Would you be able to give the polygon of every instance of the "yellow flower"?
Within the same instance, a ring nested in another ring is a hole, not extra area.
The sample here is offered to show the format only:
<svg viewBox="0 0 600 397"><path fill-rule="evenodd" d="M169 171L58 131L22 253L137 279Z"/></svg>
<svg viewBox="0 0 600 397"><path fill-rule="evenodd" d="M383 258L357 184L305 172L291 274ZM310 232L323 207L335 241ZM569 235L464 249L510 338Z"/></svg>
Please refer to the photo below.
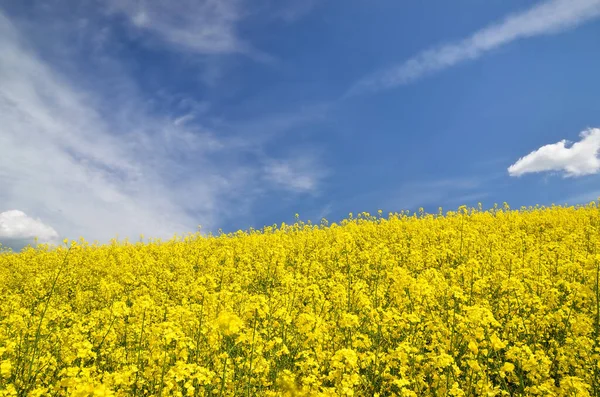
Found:
<svg viewBox="0 0 600 397"><path fill-rule="evenodd" d="M560 387L561 395L570 396L590 396L589 392L592 387L579 377L573 376L567 376L563 379L562 379Z"/></svg>
<svg viewBox="0 0 600 397"><path fill-rule="evenodd" d="M468 362L467 363L470 368L477 372L481 371L481 366L479 362L475 360L471 359L466 361Z"/></svg>
<svg viewBox="0 0 600 397"><path fill-rule="evenodd" d="M445 353L442 353L435 358L435 363L438 368L445 368L452 365L454 361L453 357Z"/></svg>
<svg viewBox="0 0 600 397"><path fill-rule="evenodd" d="M337 351L332 358L332 362L335 367L344 367L353 368L357 366L358 357L355 351L351 349L344 348Z"/></svg>
<svg viewBox="0 0 600 397"><path fill-rule="evenodd" d="M312 331L314 327L316 320L313 316L307 313L302 313L302 314L298 316L296 325L299 332L303 334L306 334Z"/></svg>
<svg viewBox="0 0 600 397"><path fill-rule="evenodd" d="M115 240L105 245L87 243L83 240L56 247L42 246L11 254L0 248L0 397L16 396L30 370L34 374L27 395L111 396L154 395L192 396L205 394L275 396L465 395L476 394L491 396L526 395L586 396L592 394L593 368L599 368L600 349L594 345L595 317L596 282L600 261L595 237L600 226L599 204L577 207L530 207L516 211L505 205L486 211L465 207L437 215L404 211L384 217L363 212L337 223L296 222L229 234L176 236L172 239L132 243ZM24 364L24 378L14 375L17 361Z"/></svg>
<svg viewBox="0 0 600 397"><path fill-rule="evenodd" d="M392 384L398 387L399 388L403 388L410 385L411 383L409 380L402 378L401 379L397 378L392 381Z"/></svg>
<svg viewBox="0 0 600 397"><path fill-rule="evenodd" d="M8 359L4 360L3 360L0 365L0 375L1 375L6 378L10 376L12 369L12 364L10 360Z"/></svg>
<svg viewBox="0 0 600 397"><path fill-rule="evenodd" d="M477 355L479 350L476 342L472 340L468 344L468 349L475 355Z"/></svg>
<svg viewBox="0 0 600 397"><path fill-rule="evenodd" d="M492 348L495 350L499 350L504 348L507 344L506 342L501 340L496 334L493 334L490 339Z"/></svg>
<svg viewBox="0 0 600 397"><path fill-rule="evenodd" d="M93 392L93 396L104 397L114 396L114 392L111 390L105 385L101 384L102 385L95 386Z"/></svg>
<svg viewBox="0 0 600 397"><path fill-rule="evenodd" d="M217 324L219 329L223 334L228 336L236 334L240 331L243 326L243 322L236 314L228 312L221 312L217 319Z"/></svg>
<svg viewBox="0 0 600 397"><path fill-rule="evenodd" d="M460 397L465 396L465 392L460 388L458 382L454 382L449 392L450 395L456 397Z"/></svg>
<svg viewBox="0 0 600 397"><path fill-rule="evenodd" d="M513 372L515 367L514 364L513 364L509 362L505 362L502 367L501 370L502 372L507 373L511 373Z"/></svg>
<svg viewBox="0 0 600 397"><path fill-rule="evenodd" d="M339 326L343 328L351 328L359 325L359 320L358 316L353 314L347 313L343 313L341 317L339 322Z"/></svg>

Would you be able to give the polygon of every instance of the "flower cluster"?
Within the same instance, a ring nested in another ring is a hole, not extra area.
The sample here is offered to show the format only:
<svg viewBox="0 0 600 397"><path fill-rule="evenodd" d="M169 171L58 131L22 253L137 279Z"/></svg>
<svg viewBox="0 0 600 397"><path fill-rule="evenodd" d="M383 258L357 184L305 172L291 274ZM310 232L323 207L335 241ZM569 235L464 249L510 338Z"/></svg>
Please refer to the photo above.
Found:
<svg viewBox="0 0 600 397"><path fill-rule="evenodd" d="M364 213L333 224L302 222L216 236L191 235L136 244L116 241L106 245L89 244L82 240L57 247L40 246L17 253L0 252L0 396L120 396L139 395L214 396L587 396L600 394L600 209L592 203L577 207L540 207L512 210L506 205L486 211L464 207L442 215L393 213L386 217Z"/></svg>

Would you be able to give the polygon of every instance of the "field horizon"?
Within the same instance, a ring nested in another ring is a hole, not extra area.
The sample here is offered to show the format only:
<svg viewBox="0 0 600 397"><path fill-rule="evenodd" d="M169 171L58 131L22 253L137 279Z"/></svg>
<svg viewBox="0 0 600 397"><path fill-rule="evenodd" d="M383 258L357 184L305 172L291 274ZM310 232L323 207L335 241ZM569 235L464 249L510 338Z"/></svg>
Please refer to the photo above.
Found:
<svg viewBox="0 0 600 397"><path fill-rule="evenodd" d="M442 214L411 213L351 215L340 223L298 223L206 237L198 234L144 243L114 242L104 245L90 245L83 240L52 248L43 245L0 257L0 290L5 298L0 305L0 396L47 395L107 396L144 395L219 396L255 395L322 396L521 395L592 396L600 392L600 332L599 253L600 210L594 202L578 207L540 206L511 210L507 204L485 211L464 206Z"/></svg>

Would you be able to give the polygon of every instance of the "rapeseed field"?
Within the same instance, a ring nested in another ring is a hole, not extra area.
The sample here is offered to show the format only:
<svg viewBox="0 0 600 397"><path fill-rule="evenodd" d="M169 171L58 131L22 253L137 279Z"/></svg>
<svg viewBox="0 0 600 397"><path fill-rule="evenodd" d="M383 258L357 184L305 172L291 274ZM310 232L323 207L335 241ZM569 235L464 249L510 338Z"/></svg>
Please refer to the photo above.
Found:
<svg viewBox="0 0 600 397"><path fill-rule="evenodd" d="M162 242L132 243L114 241L106 246L70 241L63 246L30 248L20 253L0 253L0 396L530 396L600 396L600 207L592 203L577 207L540 207L512 210L506 205L488 210L463 207L445 214L406 213L351 216L337 224L302 222L216 236L189 235Z"/></svg>

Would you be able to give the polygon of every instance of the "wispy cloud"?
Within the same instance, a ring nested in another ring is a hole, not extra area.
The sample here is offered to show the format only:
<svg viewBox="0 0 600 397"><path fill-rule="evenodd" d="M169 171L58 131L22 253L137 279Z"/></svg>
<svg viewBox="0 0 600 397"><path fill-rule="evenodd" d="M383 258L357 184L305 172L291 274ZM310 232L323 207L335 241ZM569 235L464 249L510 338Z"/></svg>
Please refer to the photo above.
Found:
<svg viewBox="0 0 600 397"><path fill-rule="evenodd" d="M271 161L267 155L255 152L255 144L245 144L246 137L232 133L221 137L192 116L199 118L203 110L197 109L182 119L148 106L143 96L136 92L134 81L125 74L114 75L115 85L124 91L114 95L100 86L91 91L82 89L77 79L62 74L33 50L15 26L0 12L0 106L0 185L0 211L16 209L33 218L41 218L62 236L104 241L116 236L136 239L140 234L155 237L169 237L176 233L194 232L200 223L205 231L220 226L227 216L234 216L264 190L282 187L263 166ZM317 185L305 181L304 168L290 167L297 182L286 189L294 191L298 188L315 189Z"/></svg>
<svg viewBox="0 0 600 397"><path fill-rule="evenodd" d="M111 0L107 3L110 11L124 16L131 27L147 32L164 43L185 50L201 53L221 53L244 52L248 47L238 37L236 33L236 22L242 17L238 0L189 0L179 1L175 4L158 0Z"/></svg>
<svg viewBox="0 0 600 397"><path fill-rule="evenodd" d="M281 7L274 12L275 16L280 18L287 22L292 22L297 20L312 11L323 0L315 0L293 1L282 2L279 0L272 3L277 4Z"/></svg>
<svg viewBox="0 0 600 397"><path fill-rule="evenodd" d="M566 177L575 177L593 174L600 172L600 160L597 153L600 149L600 129L594 128L583 131L580 134L581 140L572 144L572 146L568 147L566 146L571 143L565 140L552 144L545 145L521 158L508 168L509 175L514 176L520 176L527 173L552 172L557 172L562 173Z"/></svg>
<svg viewBox="0 0 600 397"><path fill-rule="evenodd" d="M89 96L77 91L73 85L51 69L23 44L16 30L5 17L0 14L0 79L5 82L0 88L0 122L3 130L0 136L0 165L3 187L0 197L2 205L46 218L60 233L105 240L120 232L133 238L146 231L165 237L169 234L193 229L186 214L176 205L156 168L156 162L163 162L169 169L167 150L176 146L175 138L187 141L192 138L181 130L161 128L161 121L146 117L136 129L119 131L105 122L90 103ZM156 140L150 143L145 139L152 133ZM141 131L155 123L151 130Z"/></svg>
<svg viewBox="0 0 600 397"><path fill-rule="evenodd" d="M315 193L321 181L326 175L326 171L322 166L318 165L316 159L311 156L299 156L294 158L279 159L279 160L272 159L266 162L263 169L266 180L286 190L299 193Z"/></svg>
<svg viewBox="0 0 600 397"><path fill-rule="evenodd" d="M577 26L600 16L600 0L548 0L540 3L527 10L509 15L501 21L486 27L461 40L423 51L412 58L398 65L369 76L355 84L349 91L348 96L362 92L383 90L410 83L425 76L470 60L477 59L487 52L517 40L547 34L554 34Z"/></svg>
<svg viewBox="0 0 600 397"><path fill-rule="evenodd" d="M254 9L259 9L266 15L270 15L288 22L292 22L312 11L318 0L307 0L302 2L262 0L255 1L241 0L182 0L175 3L159 0L109 0L106 2L109 13L122 16L135 34L144 33L147 39L153 39L170 48L200 54L244 54L260 61L272 61L273 57L255 48L246 40L242 39L238 33L238 24L256 14ZM218 73L218 70L210 70L211 74Z"/></svg>

